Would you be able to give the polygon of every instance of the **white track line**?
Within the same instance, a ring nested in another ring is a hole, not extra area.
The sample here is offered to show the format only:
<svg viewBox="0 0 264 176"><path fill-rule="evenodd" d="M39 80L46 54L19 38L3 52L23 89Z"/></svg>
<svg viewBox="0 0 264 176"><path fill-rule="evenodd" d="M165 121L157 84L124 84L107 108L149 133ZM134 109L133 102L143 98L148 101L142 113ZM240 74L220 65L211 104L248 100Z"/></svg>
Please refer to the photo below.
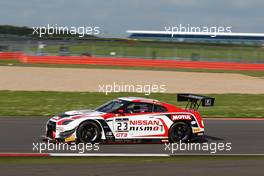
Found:
<svg viewBox="0 0 264 176"><path fill-rule="evenodd" d="M195 154L187 153L185 154L170 154L171 157L178 156L213 156L211 157L216 156L264 156L264 154L253 153L251 154L236 154L238 153L232 154L197 154L199 153Z"/></svg>
<svg viewBox="0 0 264 176"><path fill-rule="evenodd" d="M141 154L121 153L86 153L82 154L76 153L0 153L0 157L49 157L47 156L56 157L168 157L187 156L213 156L211 157L218 156L264 156L264 154L253 153L251 154L192 154L188 153L184 154L177 153L173 154Z"/></svg>
<svg viewBox="0 0 264 176"><path fill-rule="evenodd" d="M87 154L87 153L82 154L76 153L49 153L50 156L94 156L103 157L107 156L108 158L108 156L115 157L121 157L119 156L124 157L168 157L171 155L169 154L138 154L122 153L91 153Z"/></svg>

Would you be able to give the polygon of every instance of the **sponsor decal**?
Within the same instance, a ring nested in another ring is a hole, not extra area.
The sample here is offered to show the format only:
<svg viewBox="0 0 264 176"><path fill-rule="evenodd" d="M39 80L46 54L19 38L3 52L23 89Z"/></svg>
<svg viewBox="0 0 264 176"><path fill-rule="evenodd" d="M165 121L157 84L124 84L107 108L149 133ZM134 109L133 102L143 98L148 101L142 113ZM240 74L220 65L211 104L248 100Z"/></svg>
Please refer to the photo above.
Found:
<svg viewBox="0 0 264 176"><path fill-rule="evenodd" d="M70 142L75 141L75 137L72 135L64 140L66 141L64 142Z"/></svg>
<svg viewBox="0 0 264 176"><path fill-rule="evenodd" d="M130 120L129 123L131 125L160 125L160 121L156 119L152 119L154 120Z"/></svg>
<svg viewBox="0 0 264 176"><path fill-rule="evenodd" d="M211 99L205 99L205 106L209 106L213 103L211 103Z"/></svg>
<svg viewBox="0 0 264 176"><path fill-rule="evenodd" d="M130 131L161 131L163 130L163 126L160 121L161 120L156 119L153 119L149 120L131 120L129 121Z"/></svg>
<svg viewBox="0 0 264 176"><path fill-rule="evenodd" d="M163 127L162 129L162 125L158 126L134 126L130 127L130 131L157 131L161 130L162 132Z"/></svg>
<svg viewBox="0 0 264 176"><path fill-rule="evenodd" d="M127 137L127 133L116 133L116 137Z"/></svg>
<svg viewBox="0 0 264 176"><path fill-rule="evenodd" d="M159 119L142 120L138 119L138 120L118 119L116 119L116 124L115 131L118 132L138 131L163 131L163 126Z"/></svg>
<svg viewBox="0 0 264 176"><path fill-rule="evenodd" d="M193 133L203 132L203 130L199 128L192 128Z"/></svg>
<svg viewBox="0 0 264 176"><path fill-rule="evenodd" d="M192 120L191 115L172 115L172 119L175 120Z"/></svg>

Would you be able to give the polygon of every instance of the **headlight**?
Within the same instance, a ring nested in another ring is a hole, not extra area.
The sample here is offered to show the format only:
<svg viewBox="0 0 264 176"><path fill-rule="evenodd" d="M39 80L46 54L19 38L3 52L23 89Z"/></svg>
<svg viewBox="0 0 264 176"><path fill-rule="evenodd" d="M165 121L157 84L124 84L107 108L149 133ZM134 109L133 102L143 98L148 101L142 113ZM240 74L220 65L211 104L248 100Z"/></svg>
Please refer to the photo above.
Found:
<svg viewBox="0 0 264 176"><path fill-rule="evenodd" d="M74 120L67 120L63 122L62 121L62 125L66 125L73 121Z"/></svg>
<svg viewBox="0 0 264 176"><path fill-rule="evenodd" d="M59 132L63 132L64 130L64 128L62 127L56 127L56 131Z"/></svg>

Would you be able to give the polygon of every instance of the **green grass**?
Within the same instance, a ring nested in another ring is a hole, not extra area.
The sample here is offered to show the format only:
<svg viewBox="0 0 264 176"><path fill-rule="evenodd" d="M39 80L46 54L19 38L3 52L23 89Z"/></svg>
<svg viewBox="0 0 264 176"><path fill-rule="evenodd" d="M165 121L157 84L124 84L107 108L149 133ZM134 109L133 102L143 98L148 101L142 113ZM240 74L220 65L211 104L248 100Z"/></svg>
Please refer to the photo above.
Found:
<svg viewBox="0 0 264 176"><path fill-rule="evenodd" d="M235 71L229 70L224 70L204 69L188 69L174 68L176 69L170 68L162 68L142 67L136 67L116 66L112 66L92 65L87 65L81 64L83 65L58 64L29 64L21 63L17 60L11 59L9 60L0 60L0 66L16 66L35 67L43 67L62 68L78 68L97 69L117 69L136 70L143 70L162 71L169 71L188 72L195 72L214 73L236 73L250 76L255 77L264 77L264 71L247 71L233 70Z"/></svg>
<svg viewBox="0 0 264 176"><path fill-rule="evenodd" d="M97 107L107 101L118 97L127 96L138 96L152 98L156 99L183 107L184 107L185 103L180 103L176 101L176 94L158 93L148 96L136 93L113 93L106 95L102 93L84 92L59 92L37 91L0 91L0 116L49 116L57 114L61 112L76 109L88 109ZM212 94L208 95L216 98L215 106L208 108L201 107L200 112L203 117L249 117L247 118L256 117L264 117L264 94Z"/></svg>

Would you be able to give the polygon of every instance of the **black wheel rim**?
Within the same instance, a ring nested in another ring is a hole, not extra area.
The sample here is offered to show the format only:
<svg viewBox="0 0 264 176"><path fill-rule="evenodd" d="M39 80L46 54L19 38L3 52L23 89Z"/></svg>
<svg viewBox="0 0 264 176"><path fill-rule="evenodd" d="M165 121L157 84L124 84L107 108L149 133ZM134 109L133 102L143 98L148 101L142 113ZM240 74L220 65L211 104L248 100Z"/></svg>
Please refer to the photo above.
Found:
<svg viewBox="0 0 264 176"><path fill-rule="evenodd" d="M82 141L87 142L91 142L95 140L96 139L98 135L98 131L96 127L92 125L88 125L86 126L85 126L81 132L81 137Z"/></svg>
<svg viewBox="0 0 264 176"><path fill-rule="evenodd" d="M182 141L187 139L188 138L188 134L189 130L187 126L183 124L178 124L175 128L174 132L174 136L179 140L183 140Z"/></svg>

